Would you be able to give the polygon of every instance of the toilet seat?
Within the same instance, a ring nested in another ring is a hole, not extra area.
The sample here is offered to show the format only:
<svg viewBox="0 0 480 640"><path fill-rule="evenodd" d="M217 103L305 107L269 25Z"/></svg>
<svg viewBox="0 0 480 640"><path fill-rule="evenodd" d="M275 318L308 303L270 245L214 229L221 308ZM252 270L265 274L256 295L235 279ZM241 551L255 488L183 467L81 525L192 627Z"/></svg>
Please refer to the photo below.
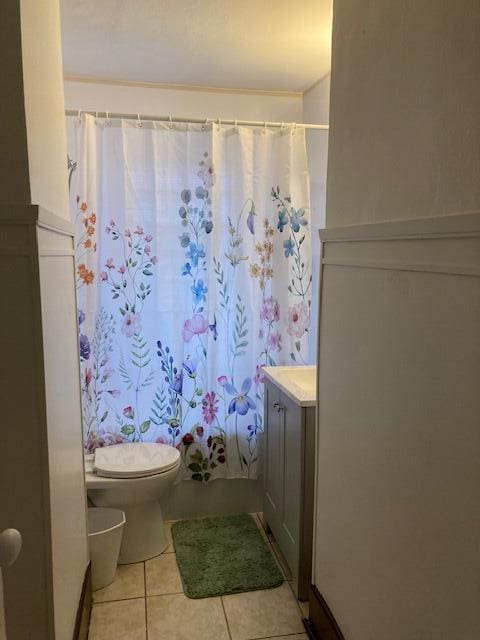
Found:
<svg viewBox="0 0 480 640"><path fill-rule="evenodd" d="M138 478L151 476L171 470L179 464L180 454L177 449L169 445L154 443L125 443L96 449L94 463L94 468L97 475L112 478Z"/></svg>

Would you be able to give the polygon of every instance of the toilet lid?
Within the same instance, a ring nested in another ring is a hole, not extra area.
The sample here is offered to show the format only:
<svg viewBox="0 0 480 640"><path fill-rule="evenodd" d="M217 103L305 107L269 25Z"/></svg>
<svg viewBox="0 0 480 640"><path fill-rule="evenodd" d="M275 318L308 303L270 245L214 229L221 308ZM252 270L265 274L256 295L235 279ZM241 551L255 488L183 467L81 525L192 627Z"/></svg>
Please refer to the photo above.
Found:
<svg viewBox="0 0 480 640"><path fill-rule="evenodd" d="M94 465L97 475L114 478L130 478L150 476L168 471L178 465L180 454L177 449L169 445L153 443L125 443L96 449Z"/></svg>

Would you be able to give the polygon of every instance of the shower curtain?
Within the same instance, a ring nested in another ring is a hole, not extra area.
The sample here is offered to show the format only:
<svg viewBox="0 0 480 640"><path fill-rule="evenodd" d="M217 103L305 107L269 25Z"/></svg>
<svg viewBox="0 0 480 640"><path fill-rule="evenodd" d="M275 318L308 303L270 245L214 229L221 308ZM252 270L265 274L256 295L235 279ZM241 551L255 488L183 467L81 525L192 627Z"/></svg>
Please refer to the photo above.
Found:
<svg viewBox="0 0 480 640"><path fill-rule="evenodd" d="M191 125L97 119L87 114L67 118L69 145L68 161L71 213L76 230L75 245L79 343L85 451L116 443L137 441L166 443L178 447L183 461L180 477L205 483L219 477L255 478L260 470L260 446L263 429L263 365L307 363L311 297L309 183L303 127L286 126L281 129L249 128L213 124Z"/></svg>

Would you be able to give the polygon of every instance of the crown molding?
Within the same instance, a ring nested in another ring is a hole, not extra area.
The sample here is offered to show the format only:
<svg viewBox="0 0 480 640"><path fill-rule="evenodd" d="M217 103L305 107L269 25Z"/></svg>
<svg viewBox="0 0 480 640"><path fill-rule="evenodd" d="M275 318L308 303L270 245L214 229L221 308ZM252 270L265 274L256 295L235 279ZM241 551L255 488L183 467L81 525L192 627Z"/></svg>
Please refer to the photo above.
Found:
<svg viewBox="0 0 480 640"><path fill-rule="evenodd" d="M288 98L303 98L304 91L292 91L266 90L242 88L220 87L204 85L174 84L176 83L160 83L137 81L128 81L86 76L64 75L64 81L69 82L91 84L97 84L137 88L199 92L252 95Z"/></svg>

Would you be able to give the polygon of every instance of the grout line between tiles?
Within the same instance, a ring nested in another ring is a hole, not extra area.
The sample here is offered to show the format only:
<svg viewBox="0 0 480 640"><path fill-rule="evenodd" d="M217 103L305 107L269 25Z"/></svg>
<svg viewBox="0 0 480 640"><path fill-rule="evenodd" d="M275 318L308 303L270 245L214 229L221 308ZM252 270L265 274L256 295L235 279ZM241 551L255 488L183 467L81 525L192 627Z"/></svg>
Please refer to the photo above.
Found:
<svg viewBox="0 0 480 640"><path fill-rule="evenodd" d="M228 620L222 596L220 596L221 603L226 623L229 640L232 640L232 637Z"/></svg>
<svg viewBox="0 0 480 640"><path fill-rule="evenodd" d="M100 606L110 604L114 602L125 602L135 600L139 600L144 599L144 596L134 596L136 597L118 599L114 600L105 601L97 602L92 603L92 606Z"/></svg>
<svg viewBox="0 0 480 640"><path fill-rule="evenodd" d="M288 582L290 590L294 598L302 620L305 618L305 615L301 607L300 601L297 599L296 594L295 594L291 583L289 582Z"/></svg>
<svg viewBox="0 0 480 640"><path fill-rule="evenodd" d="M294 598L302 620L306 617L299 600L297 598L292 586L292 582L287 578L285 571L281 562L277 554L274 546L268 535L263 527L263 524L260 519L258 513L254 513L255 517L259 524L262 532L263 532L268 543L268 545L281 571L284 578L284 581L288 583L291 592Z"/></svg>
<svg viewBox="0 0 480 640"><path fill-rule="evenodd" d="M159 597L175 595L184 595L185 592L183 591L179 591L181 592L173 592L157 594L147 594L146 598L147 597Z"/></svg>
<svg viewBox="0 0 480 640"><path fill-rule="evenodd" d="M110 599L97 601L93 600L93 605L100 604L105 604L113 602L117 602L136 599L139 599L146 596L144 596L138 595L140 596L120 597Z"/></svg>
<svg viewBox="0 0 480 640"><path fill-rule="evenodd" d="M144 584L144 600L145 622L145 629L146 633L145 634L146 640L148 640L148 621L147 602L147 598L146 571L146 564L147 563L143 562Z"/></svg>

